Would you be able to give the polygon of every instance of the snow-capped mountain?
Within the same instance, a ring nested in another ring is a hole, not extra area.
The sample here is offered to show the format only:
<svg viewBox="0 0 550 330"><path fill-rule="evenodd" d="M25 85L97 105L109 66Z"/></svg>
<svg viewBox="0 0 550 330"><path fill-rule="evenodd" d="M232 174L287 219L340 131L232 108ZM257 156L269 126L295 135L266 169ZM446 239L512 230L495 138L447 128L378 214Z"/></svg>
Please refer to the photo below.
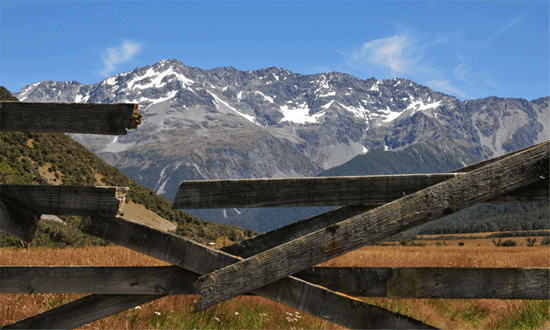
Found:
<svg viewBox="0 0 550 330"><path fill-rule="evenodd" d="M140 126L126 136L113 137L74 135L75 139L140 183L171 200L180 181L194 179L222 179L312 176L349 160L372 149L398 151L416 145L437 146L439 155L465 165L548 140L550 135L549 97L531 101L491 97L463 102L452 96L437 92L406 79L378 80L373 78L362 80L347 74L334 72L311 75L296 74L284 69L272 67L255 71L240 71L231 67L206 70L186 66L178 60L163 60L158 63L114 76L92 85L69 82L43 81L26 87L14 96L25 102L63 102L138 103L144 117Z"/></svg>

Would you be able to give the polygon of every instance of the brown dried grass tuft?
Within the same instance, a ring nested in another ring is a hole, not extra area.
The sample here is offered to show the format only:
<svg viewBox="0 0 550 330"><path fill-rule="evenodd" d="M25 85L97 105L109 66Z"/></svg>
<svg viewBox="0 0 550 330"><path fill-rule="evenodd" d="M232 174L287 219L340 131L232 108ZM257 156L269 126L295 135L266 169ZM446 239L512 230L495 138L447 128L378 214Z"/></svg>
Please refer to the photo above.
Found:
<svg viewBox="0 0 550 330"><path fill-rule="evenodd" d="M318 266L331 267L456 267L550 267L550 249L546 246L537 246L529 247L525 246L509 247L497 247L493 244L478 246L460 246L456 244L438 247L434 245L430 246L369 246L361 248L321 264Z"/></svg>
<svg viewBox="0 0 550 330"><path fill-rule="evenodd" d="M190 314L196 296L169 296L117 314L82 327L82 329L159 328L201 328L208 327L229 329L274 328L307 328L340 329L341 327L260 297L252 296L243 296L235 298L196 314ZM550 267L548 246L536 246L496 247L492 244L459 246L455 244L447 246L368 246L324 263L320 266L355 267ZM491 329L497 327L504 319L531 306L529 301L513 300L408 299L366 298L367 302L414 317L437 327L448 329ZM159 260L119 246L53 249L45 248L19 249L6 248L0 250L0 265L84 265L107 266L159 266L168 264ZM0 299L0 326L23 319L84 296L71 294L1 294Z"/></svg>

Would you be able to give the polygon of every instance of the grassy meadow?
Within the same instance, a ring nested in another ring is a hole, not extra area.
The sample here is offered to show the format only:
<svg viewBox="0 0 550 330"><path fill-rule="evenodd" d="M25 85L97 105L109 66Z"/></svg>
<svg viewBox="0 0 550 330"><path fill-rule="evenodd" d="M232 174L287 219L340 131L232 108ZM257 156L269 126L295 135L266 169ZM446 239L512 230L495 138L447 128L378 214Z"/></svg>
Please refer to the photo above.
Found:
<svg viewBox="0 0 550 330"><path fill-rule="evenodd" d="M170 329L178 328L189 329L341 329L337 325L260 297L252 296L237 297L201 312L191 315L192 305L198 296L169 296L80 327L84 329L143 329L147 328ZM538 243L527 247L527 238L514 238L518 244L513 247L498 247L489 239L474 239L464 240L464 245L459 245L457 240L439 241L427 240L425 246L368 246L324 263L319 266L346 267L550 267L549 246ZM544 329L550 327L549 300L439 299L405 299L363 298L368 302L416 318L434 326L445 329ZM106 266L158 266L167 264L161 261L119 246L56 249L46 248L16 249L12 248L0 248L0 265L83 265ZM0 294L0 326L31 316L84 296L72 294Z"/></svg>

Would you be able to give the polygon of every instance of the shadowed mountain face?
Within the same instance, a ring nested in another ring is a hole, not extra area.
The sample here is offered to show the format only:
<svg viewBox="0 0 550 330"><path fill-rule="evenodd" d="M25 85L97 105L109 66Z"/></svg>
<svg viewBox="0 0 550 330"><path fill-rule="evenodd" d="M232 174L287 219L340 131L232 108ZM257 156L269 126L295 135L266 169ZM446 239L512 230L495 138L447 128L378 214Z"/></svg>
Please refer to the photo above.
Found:
<svg viewBox="0 0 550 330"><path fill-rule="evenodd" d="M132 178L170 200L174 197L178 184L184 180L314 176L333 167L341 165L370 150L399 152L383 158L389 162L404 158L394 157L402 152L413 156L414 162L426 162L425 166L412 163L409 173L420 171L445 171L548 140L550 120L547 97L531 101L493 97L462 102L454 97L437 92L406 79L379 80L373 79L361 80L350 75L336 72L304 76L275 67L254 71L240 71L230 67L205 70L186 66L178 60L163 60L158 63L114 76L92 85L84 85L74 81L66 82L43 81L23 88L16 96L23 102L66 102L139 103L144 118L139 128L126 136L112 137L73 135L75 139ZM243 216L239 210L216 212L220 220ZM385 167L404 167L403 163Z"/></svg>

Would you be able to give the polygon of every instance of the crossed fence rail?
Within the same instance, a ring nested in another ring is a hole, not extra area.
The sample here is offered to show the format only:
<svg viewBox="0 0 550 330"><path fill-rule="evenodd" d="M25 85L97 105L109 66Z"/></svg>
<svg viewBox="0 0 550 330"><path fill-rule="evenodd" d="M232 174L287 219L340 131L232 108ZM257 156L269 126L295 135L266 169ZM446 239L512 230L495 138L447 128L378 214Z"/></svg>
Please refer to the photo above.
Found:
<svg viewBox="0 0 550 330"><path fill-rule="evenodd" d="M129 188L121 187L89 187L0 185L0 229L27 241L32 240L40 214L77 215L84 216L80 229L86 233L149 255L172 264L162 267L0 266L0 293L86 293L90 295L29 318L7 325L3 328L73 328L167 295L201 294L195 308L200 310L241 294L256 294L349 328L382 328L423 329L432 327L415 319L368 304L354 297L437 298L549 299L550 268L337 268L313 266L364 246L479 203L540 200L549 201L549 141L541 144L447 173L434 174L320 178L197 181L181 182L174 201L174 208L186 209L205 208L319 206L345 206L217 250L206 247L185 238L126 220L118 213ZM133 104L73 104L0 102L0 130L5 131L53 131L120 135L138 126L141 116ZM37 112L42 120L36 122Z"/></svg>

